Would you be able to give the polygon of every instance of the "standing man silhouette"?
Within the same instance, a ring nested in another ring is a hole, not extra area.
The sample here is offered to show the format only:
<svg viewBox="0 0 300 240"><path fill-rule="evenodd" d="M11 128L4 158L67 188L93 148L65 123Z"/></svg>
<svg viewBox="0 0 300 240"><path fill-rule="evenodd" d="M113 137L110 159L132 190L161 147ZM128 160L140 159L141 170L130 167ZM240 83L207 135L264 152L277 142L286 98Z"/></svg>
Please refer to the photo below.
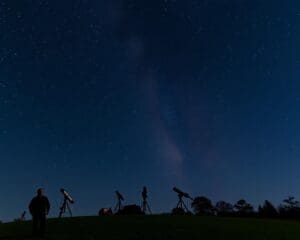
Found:
<svg viewBox="0 0 300 240"><path fill-rule="evenodd" d="M50 209L50 205L49 201L47 197L43 195L43 191L44 192L42 188L37 189L37 196L32 199L29 205L29 210L32 216L33 224L33 235L35 236L39 236L43 237L45 235L46 227L46 217L48 214Z"/></svg>

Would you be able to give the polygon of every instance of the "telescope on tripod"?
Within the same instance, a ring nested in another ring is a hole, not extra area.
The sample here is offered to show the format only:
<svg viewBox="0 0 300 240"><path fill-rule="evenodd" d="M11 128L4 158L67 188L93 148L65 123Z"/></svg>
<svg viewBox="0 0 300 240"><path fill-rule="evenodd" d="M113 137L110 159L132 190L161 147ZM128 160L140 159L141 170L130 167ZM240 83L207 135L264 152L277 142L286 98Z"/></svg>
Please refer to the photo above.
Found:
<svg viewBox="0 0 300 240"><path fill-rule="evenodd" d="M179 189L175 187L174 186L173 191L177 193L178 197L178 202L176 206L176 208L179 208L185 210L186 212L190 212L189 211L183 199L184 198L188 199L193 200L193 199L188 193L184 192Z"/></svg>
<svg viewBox="0 0 300 240"><path fill-rule="evenodd" d="M65 213L67 209L69 213L72 218L72 212L69 204L74 204L74 201L70 195L66 190L62 188L61 190L60 188L60 192L63 194L64 200L63 198L63 202L60 208L59 218L61 218Z"/></svg>
<svg viewBox="0 0 300 240"><path fill-rule="evenodd" d="M120 210L122 209L122 201L124 201L124 198L122 194L118 191L114 192L116 193L117 199L117 203L114 209L115 214L116 213L121 211Z"/></svg>
<svg viewBox="0 0 300 240"><path fill-rule="evenodd" d="M142 194L142 211L146 214L148 211L151 215L152 213L150 207L147 200L148 196L148 192L146 187L143 187Z"/></svg>

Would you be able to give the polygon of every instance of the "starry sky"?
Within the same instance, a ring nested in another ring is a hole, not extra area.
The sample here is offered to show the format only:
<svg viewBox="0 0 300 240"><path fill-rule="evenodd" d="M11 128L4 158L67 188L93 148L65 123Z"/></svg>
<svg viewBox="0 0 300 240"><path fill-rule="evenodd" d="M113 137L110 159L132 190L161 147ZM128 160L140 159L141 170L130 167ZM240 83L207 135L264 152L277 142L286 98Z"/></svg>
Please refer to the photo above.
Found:
<svg viewBox="0 0 300 240"><path fill-rule="evenodd" d="M125 196L125 204L140 203L140 193L143 186L148 186L150 204L154 212L167 212L176 205L177 197L171 190L175 185L194 196L205 195L214 201L223 200L234 202L242 197L256 206L267 198L277 204L289 194L300 199L300 93L300 0L271 1L253 0L153 0L149 1L131 0L0 0L0 220L9 220L16 218L25 210L38 187L43 187L52 204L51 216L57 216L62 197L59 191L61 187L66 188L76 200L73 209L75 215L94 215L102 207L115 207L114 191L118 189Z"/></svg>

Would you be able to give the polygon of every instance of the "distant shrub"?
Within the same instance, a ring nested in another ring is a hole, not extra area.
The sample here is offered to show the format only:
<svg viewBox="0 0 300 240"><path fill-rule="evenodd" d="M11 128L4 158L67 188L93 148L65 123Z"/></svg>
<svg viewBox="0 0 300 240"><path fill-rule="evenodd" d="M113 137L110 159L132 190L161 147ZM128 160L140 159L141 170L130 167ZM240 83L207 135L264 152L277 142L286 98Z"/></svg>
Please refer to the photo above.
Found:
<svg viewBox="0 0 300 240"><path fill-rule="evenodd" d="M173 208L172 211L172 215L186 215L186 213L184 209L183 208L175 207L177 208Z"/></svg>
<svg viewBox="0 0 300 240"><path fill-rule="evenodd" d="M216 203L215 208L215 209L217 216L232 216L234 214L234 210L233 205L227 202L223 201L220 201Z"/></svg>
<svg viewBox="0 0 300 240"><path fill-rule="evenodd" d="M144 215L144 213L141 208L140 206L136 205L126 205L128 206L124 206L124 208L120 210L117 214L118 215Z"/></svg>
<svg viewBox="0 0 300 240"><path fill-rule="evenodd" d="M194 199L192 203L192 207L197 215L213 215L214 213L214 208L212 203L211 200L206 197L202 196L194 198Z"/></svg>
<svg viewBox="0 0 300 240"><path fill-rule="evenodd" d="M279 216L279 214L277 210L270 201L266 200L265 201L263 206L259 206L258 211L258 216L268 218L274 218Z"/></svg>
<svg viewBox="0 0 300 240"><path fill-rule="evenodd" d="M285 218L300 218L300 209L299 202L294 199L296 198L292 197L288 197L287 199L283 200L283 204L280 205L278 209L280 217Z"/></svg>
<svg viewBox="0 0 300 240"><path fill-rule="evenodd" d="M244 199L240 199L239 202L238 200L234 206L234 208L236 211L237 216L242 217L246 217L255 216L254 207L245 200Z"/></svg>

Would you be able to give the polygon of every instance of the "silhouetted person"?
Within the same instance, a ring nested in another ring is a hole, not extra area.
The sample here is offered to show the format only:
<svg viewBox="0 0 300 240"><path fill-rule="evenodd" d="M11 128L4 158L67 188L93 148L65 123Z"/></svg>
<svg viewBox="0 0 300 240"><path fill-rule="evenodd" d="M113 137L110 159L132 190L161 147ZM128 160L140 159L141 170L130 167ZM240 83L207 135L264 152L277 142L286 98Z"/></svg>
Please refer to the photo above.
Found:
<svg viewBox="0 0 300 240"><path fill-rule="evenodd" d="M45 234L46 226L46 217L48 214L50 209L50 205L49 201L47 197L43 195L43 188L42 190L41 188L37 190L37 196L32 199L29 205L29 210L32 216L33 224L33 235L36 236L42 236L42 238Z"/></svg>

